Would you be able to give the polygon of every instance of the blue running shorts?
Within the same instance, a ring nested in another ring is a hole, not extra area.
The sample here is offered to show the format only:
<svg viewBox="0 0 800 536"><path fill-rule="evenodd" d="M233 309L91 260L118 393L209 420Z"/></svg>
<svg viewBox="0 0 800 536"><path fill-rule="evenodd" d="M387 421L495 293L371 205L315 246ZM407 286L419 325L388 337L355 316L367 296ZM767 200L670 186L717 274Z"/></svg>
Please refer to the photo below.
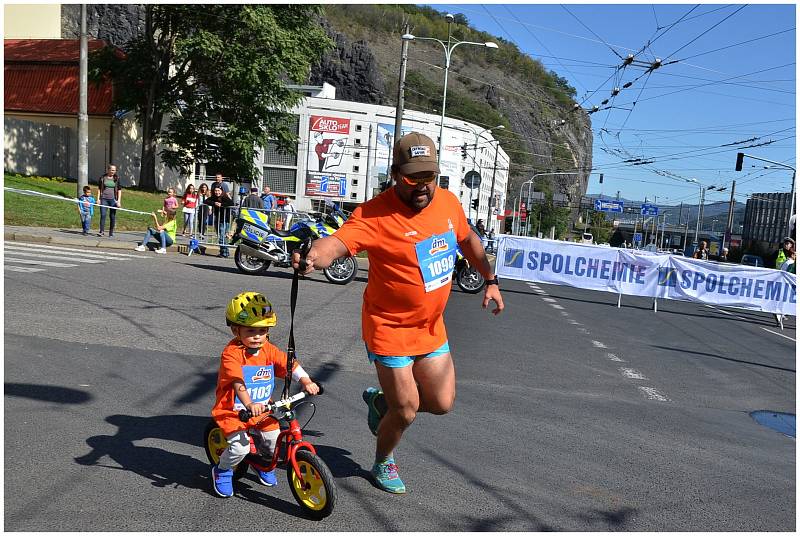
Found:
<svg viewBox="0 0 800 536"><path fill-rule="evenodd" d="M450 352L449 346L449 342L446 341L441 347L427 354L423 354L415 356L386 356L378 355L372 352L367 347L367 354L371 364L376 361L385 366L391 368L402 368L411 365L415 360L420 359L437 357L446 354Z"/></svg>

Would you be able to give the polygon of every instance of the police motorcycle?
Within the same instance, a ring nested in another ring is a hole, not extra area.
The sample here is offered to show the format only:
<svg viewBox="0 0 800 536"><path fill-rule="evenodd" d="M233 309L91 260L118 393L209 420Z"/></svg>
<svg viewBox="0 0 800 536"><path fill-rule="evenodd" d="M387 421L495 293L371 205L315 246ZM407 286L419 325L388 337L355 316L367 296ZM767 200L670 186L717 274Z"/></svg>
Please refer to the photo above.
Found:
<svg viewBox="0 0 800 536"><path fill-rule="evenodd" d="M459 248L456 251L457 256L454 271L454 278L459 288L466 293L475 294L481 291L485 285L485 279L475 267L470 264ZM471 228L476 235L480 236L476 227L470 224Z"/></svg>
<svg viewBox="0 0 800 536"><path fill-rule="evenodd" d="M243 273L251 275L265 274L271 264L284 268L291 267L291 254L294 249L298 249L302 242L307 239L313 240L331 235L343 224L346 218L338 209L330 214L309 215L300 219L288 230L277 229L269 224L269 213L252 209L242 208L236 220L236 229L231 243L236 246L234 258L237 268ZM343 285L353 280L357 274L358 268L355 258L347 256L335 259L328 268L323 269L324 276L332 283Z"/></svg>

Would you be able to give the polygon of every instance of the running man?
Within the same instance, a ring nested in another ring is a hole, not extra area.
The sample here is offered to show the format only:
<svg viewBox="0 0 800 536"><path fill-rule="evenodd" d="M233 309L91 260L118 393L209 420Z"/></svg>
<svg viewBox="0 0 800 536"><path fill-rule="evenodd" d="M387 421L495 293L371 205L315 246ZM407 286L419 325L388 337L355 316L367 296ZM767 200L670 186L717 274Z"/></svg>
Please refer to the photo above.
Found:
<svg viewBox="0 0 800 536"><path fill-rule="evenodd" d="M487 281L482 307L494 301L496 306L492 312L497 316L504 308L502 296L480 239L469 227L462 207L454 194L435 185L439 170L434 142L420 133L409 133L395 144L391 171L395 185L357 208L341 229L331 236L314 241L306 259L308 267L304 273L327 267L334 259L367 250L370 262L369 277L362 307L362 333L370 362L374 363L381 389L369 388L362 395L368 406L368 425L377 438L375 462L372 468L373 477L380 488L391 493L405 493L405 486L398 474L393 452L419 411L440 415L450 411L455 400L455 373L443 317L450 292L457 245ZM295 268L299 266L299 253L292 257Z"/></svg>

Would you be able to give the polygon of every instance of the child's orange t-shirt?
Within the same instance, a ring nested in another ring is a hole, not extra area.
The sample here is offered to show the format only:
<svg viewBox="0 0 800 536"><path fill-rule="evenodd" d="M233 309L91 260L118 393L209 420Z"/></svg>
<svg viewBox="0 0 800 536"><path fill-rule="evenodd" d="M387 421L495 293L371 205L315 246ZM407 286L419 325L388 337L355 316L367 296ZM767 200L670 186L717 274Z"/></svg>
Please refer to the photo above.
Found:
<svg viewBox="0 0 800 536"><path fill-rule="evenodd" d="M238 431L244 430L250 425L254 425L255 421L263 417L254 417L247 423L240 421L238 415L238 410L234 410L235 396L233 386L234 380L244 383L242 367L246 365L253 366L273 365L273 375L275 379L282 378L286 375L287 358L286 354L267 341L257 354L251 356L246 353L246 347L237 339L232 339L226 346L221 355L216 391L216 401L211 413L213 418L226 436ZM260 428L266 430L276 429L280 426L273 419L266 419Z"/></svg>
<svg viewBox="0 0 800 536"><path fill-rule="evenodd" d="M436 350L448 340L442 316L450 294L452 281L426 293L417 247L418 242L453 231L458 244L466 239L470 230L463 209L455 195L447 190L437 188L430 204L418 212L405 205L392 188L356 208L352 215L334 235L347 247L351 255L366 250L369 256L369 276L362 307L362 336L369 350L380 355L422 355Z"/></svg>

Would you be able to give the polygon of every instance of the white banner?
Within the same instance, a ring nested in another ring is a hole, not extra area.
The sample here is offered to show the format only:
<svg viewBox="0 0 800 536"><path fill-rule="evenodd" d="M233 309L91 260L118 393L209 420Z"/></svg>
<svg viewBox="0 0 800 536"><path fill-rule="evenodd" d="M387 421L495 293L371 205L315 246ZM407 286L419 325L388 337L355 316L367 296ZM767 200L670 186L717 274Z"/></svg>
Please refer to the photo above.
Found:
<svg viewBox="0 0 800 536"><path fill-rule="evenodd" d="M566 242L506 235L499 235L496 272L498 276L518 280L556 284L620 294L686 301L756 310L765 312L796 315L796 275L778 270L686 258L679 256Z"/></svg>

